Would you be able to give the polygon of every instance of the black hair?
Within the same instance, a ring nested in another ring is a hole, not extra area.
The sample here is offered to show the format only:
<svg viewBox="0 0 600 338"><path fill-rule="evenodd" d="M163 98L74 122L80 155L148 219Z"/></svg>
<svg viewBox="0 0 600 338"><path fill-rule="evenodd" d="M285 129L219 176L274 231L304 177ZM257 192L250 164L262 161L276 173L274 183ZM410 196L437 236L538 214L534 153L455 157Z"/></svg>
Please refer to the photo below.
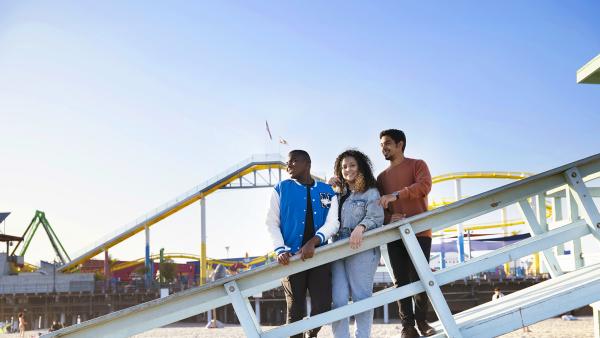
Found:
<svg viewBox="0 0 600 338"><path fill-rule="evenodd" d="M353 157L356 161L358 165L359 172L359 176L362 176L363 181L357 185L360 187L359 191L363 192L377 185L376 180L374 177L372 169L372 164L368 156L358 150L352 149L348 149L337 156L334 166L334 173L342 182L345 187L347 184L344 180L342 174L342 166L341 164L344 158L349 157Z"/></svg>
<svg viewBox="0 0 600 338"><path fill-rule="evenodd" d="M396 144L401 141L403 142L402 152L403 151L404 152L406 145L406 137L403 131L396 129L388 129L380 132L380 139L384 136L388 136L393 139Z"/></svg>
<svg viewBox="0 0 600 338"><path fill-rule="evenodd" d="M311 159L309 153L304 150L297 149L289 152L289 156L296 155L302 157L309 162L311 162Z"/></svg>

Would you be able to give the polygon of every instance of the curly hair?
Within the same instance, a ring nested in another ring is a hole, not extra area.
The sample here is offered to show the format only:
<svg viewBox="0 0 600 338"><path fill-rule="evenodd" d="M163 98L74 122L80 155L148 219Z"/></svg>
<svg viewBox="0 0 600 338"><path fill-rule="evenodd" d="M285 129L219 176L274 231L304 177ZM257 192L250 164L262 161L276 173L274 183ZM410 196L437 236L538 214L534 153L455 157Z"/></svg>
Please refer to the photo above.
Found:
<svg viewBox="0 0 600 338"><path fill-rule="evenodd" d="M376 187L376 179L374 178L371 161L367 155L358 150L352 149L348 149L337 156L334 165L334 175L340 179L344 188L348 188L348 183L343 179L342 170L342 162L344 158L351 157L356 160L358 167L358 173L355 186L357 191L363 192L373 187Z"/></svg>

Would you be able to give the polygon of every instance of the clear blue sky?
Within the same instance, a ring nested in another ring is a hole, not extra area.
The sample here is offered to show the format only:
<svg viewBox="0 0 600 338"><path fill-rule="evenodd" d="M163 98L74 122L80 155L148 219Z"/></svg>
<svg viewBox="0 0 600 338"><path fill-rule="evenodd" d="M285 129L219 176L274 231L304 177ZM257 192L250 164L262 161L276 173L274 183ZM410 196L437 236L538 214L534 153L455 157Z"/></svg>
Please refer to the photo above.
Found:
<svg viewBox="0 0 600 338"><path fill-rule="evenodd" d="M5 1L0 3L0 210L12 212L5 230L14 235L22 232L37 208L44 211L70 253L74 252L252 154L279 151L276 142L268 142L264 124L268 120L275 138L284 137L292 148L304 148L312 154L314 172L330 175L334 157L347 147L358 147L372 157L377 173L386 166L378 147L378 131L387 128L402 128L408 136L407 156L425 159L434 175L455 171L506 170L538 172L599 152L600 86L576 85L575 71L600 52L600 4L596 1L514 1L488 2L462 1L429 3L407 2L294 1L180 2L159 3L110 1L100 2L49 2ZM261 229L268 191L219 192L208 199L209 256L223 256L229 244L231 255L262 254L267 248ZM199 252L199 208L197 204L152 228L152 252L164 246L167 251ZM139 236L110 252L117 258L135 258L143 256L143 238ZM39 233L27 260L51 259L51 249Z"/></svg>

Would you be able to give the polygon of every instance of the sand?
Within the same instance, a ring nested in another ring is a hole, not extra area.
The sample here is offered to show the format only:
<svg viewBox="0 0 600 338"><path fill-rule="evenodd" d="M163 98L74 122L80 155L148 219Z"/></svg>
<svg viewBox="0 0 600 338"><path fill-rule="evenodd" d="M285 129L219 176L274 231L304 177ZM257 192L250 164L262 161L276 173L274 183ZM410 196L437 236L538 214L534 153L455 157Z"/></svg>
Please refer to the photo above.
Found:
<svg viewBox="0 0 600 338"><path fill-rule="evenodd" d="M504 338L515 338L519 337L534 338L564 338L568 337L579 338L593 338L593 326L592 317L580 317L575 321L564 321L559 318L553 318L530 326L531 333L524 333L519 330L513 332L502 336ZM223 337L240 338L245 337L241 326L227 326L222 329L208 329L191 324L180 324L152 330L142 334L133 337L138 338L178 337L183 338L210 338ZM372 338L378 338L399 336L399 332L402 326L398 323L392 323L388 324L376 323L373 328ZM332 338L333 336L329 326L325 326L320 332L319 337L326 338ZM262 327L266 330L271 327Z"/></svg>
<svg viewBox="0 0 600 338"><path fill-rule="evenodd" d="M593 324L592 317L578 317L578 320L572 321L564 321L559 318L554 318L543 321L530 326L531 332L526 334L520 330L501 336L504 338L575 338L593 338ZM229 325L222 329L207 329L197 324L174 324L165 327L151 330L133 337L138 338L156 338L160 337L187 338L215 338L219 337L236 338L243 338L245 336L241 327ZM373 329L372 338L395 337L399 337L399 332L401 327L399 323L381 324L383 323L375 323ZM318 337L327 338L333 337L329 326L325 326ZM43 331L27 331L25 337L38 337L38 333ZM0 334L0 337L18 337L18 334ZM262 327L266 330L272 327Z"/></svg>

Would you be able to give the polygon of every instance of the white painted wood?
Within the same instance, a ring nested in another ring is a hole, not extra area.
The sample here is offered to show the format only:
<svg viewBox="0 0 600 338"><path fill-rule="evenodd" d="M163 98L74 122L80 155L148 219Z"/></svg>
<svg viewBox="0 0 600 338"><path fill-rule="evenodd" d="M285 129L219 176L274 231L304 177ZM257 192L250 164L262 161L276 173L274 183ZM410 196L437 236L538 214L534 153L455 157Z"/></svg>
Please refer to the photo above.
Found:
<svg viewBox="0 0 600 338"><path fill-rule="evenodd" d="M564 220L562 206L562 201L561 197L555 196L552 199L552 225L548 227L551 229L560 226L559 223ZM555 251L556 255L564 255L564 244L561 244L555 247Z"/></svg>
<svg viewBox="0 0 600 338"><path fill-rule="evenodd" d="M578 169L575 167L564 172L569 183L571 195L583 212L585 219L593 230L592 234L600 241L600 213L597 208L588 189L585 184Z"/></svg>
<svg viewBox="0 0 600 338"><path fill-rule="evenodd" d="M224 284L235 281L242 298L279 286L279 278L354 254L358 252L349 248L348 239L317 249L315 258L304 261L294 258L288 266L273 264L265 266L211 283L100 317L51 333L46 336L115 337L124 337L165 325L231 302L225 290ZM361 251L380 246L401 238L398 228L409 229L416 233L429 229L436 230L459 223L566 184L564 171L577 166L581 176L592 176L600 171L600 154L510 184L490 191L368 232L364 239ZM500 249L486 255L435 273L432 280L439 291L439 286L503 263L586 235L595 230L583 220L577 220L561 227ZM263 333L264 337L282 337L291 332L302 332L311 328L413 295L424 290L420 283L413 283L406 286L384 290L367 299L288 325ZM427 274L429 267L424 256L412 257L425 279L432 276ZM434 301L439 308L447 305L440 294L434 294ZM408 245L415 246L416 237L408 241ZM509 311L513 311L520 304L513 304ZM448 321L448 316L442 314L440 318ZM587 284L578 285L583 290L587 288ZM594 301L592 296L588 301Z"/></svg>
<svg viewBox="0 0 600 338"><path fill-rule="evenodd" d="M500 265L506 262L517 259L556 245L560 243L584 236L590 233L589 228L584 220L579 220L573 223L537 236L528 238L504 247L485 255L480 256L471 260L466 264L455 265L444 270L435 272L438 282L442 285L461 279L464 276L468 276Z"/></svg>
<svg viewBox="0 0 600 338"><path fill-rule="evenodd" d="M259 338L262 331L251 306L247 297L243 297L237 284L234 280L225 284L224 287L230 298L231 303L235 311L239 321L247 337L252 338Z"/></svg>
<svg viewBox="0 0 600 338"><path fill-rule="evenodd" d="M594 338L600 338L600 302L597 302L589 305L592 307L593 316L594 334Z"/></svg>
<svg viewBox="0 0 600 338"><path fill-rule="evenodd" d="M385 324L388 324L389 322L389 306L388 304L384 304L383 307L383 320Z"/></svg>
<svg viewBox="0 0 600 338"><path fill-rule="evenodd" d="M463 333L463 337L495 337L537 322L586 305L586 302L600 300L600 295L597 291L600 287L600 265L593 265L537 284L533 286L510 294L496 301L486 303L454 315L457 323ZM437 322L432 325L436 328L441 328L441 323ZM432 337L446 337L442 333Z"/></svg>
<svg viewBox="0 0 600 338"><path fill-rule="evenodd" d="M580 219L579 206L575 197L576 193L573 189L567 188L567 206L568 216L570 220ZM585 266L582 250L581 239L577 238L572 241L572 245L571 256L573 261L573 265L575 269ZM566 172L565 175L566 178Z"/></svg>
<svg viewBox="0 0 600 338"><path fill-rule="evenodd" d="M556 197L560 197L565 198L566 196L566 191L564 191L568 188L568 184L563 186L555 189L550 190L547 192L547 196L552 198ZM591 187L587 186L588 190L589 191L591 196L595 198L600 197L600 187ZM589 179L585 178L584 177L584 182L586 182L590 181ZM599 177L594 177L595 180Z"/></svg>
<svg viewBox="0 0 600 338"><path fill-rule="evenodd" d="M522 200L518 202L521 212L525 218L530 228L531 232L531 236L537 236L545 233L548 229L544 229L539 223L530 205L527 200ZM563 274L562 270L554 253L551 247L542 251L541 252L543 259L545 265L548 270L549 274L554 278L562 274ZM538 209L538 217L541 215ZM544 219L545 221L545 214L543 214ZM545 206L543 205L543 206L545 210Z"/></svg>
<svg viewBox="0 0 600 338"><path fill-rule="evenodd" d="M391 265L391 261L389 257L388 249L387 248L387 244L380 246L381 257L383 258L385 266L392 281L392 283L395 283L395 279Z"/></svg>
<svg viewBox="0 0 600 338"><path fill-rule="evenodd" d="M596 84L600 83L600 54L599 54L579 69L577 70L576 77L578 84Z"/></svg>
<svg viewBox="0 0 600 338"><path fill-rule="evenodd" d="M262 336L264 338L275 338L286 337L296 333L303 332L315 327L321 326L352 315L363 312L367 309L374 308L390 303L396 300L408 297L425 291L420 282L416 282L397 288L393 287L374 293L372 297L361 300L339 308L334 309L328 312L319 314L311 317L310 320L302 320L275 328L265 332Z"/></svg>
<svg viewBox="0 0 600 338"><path fill-rule="evenodd" d="M448 336L455 338L461 338L462 334L458 328L447 303L441 291L440 286L435 276L431 270L428 262L420 246L416 236L410 224L406 224L399 228L404 244L416 270L420 280L438 317L442 323L444 330Z"/></svg>

